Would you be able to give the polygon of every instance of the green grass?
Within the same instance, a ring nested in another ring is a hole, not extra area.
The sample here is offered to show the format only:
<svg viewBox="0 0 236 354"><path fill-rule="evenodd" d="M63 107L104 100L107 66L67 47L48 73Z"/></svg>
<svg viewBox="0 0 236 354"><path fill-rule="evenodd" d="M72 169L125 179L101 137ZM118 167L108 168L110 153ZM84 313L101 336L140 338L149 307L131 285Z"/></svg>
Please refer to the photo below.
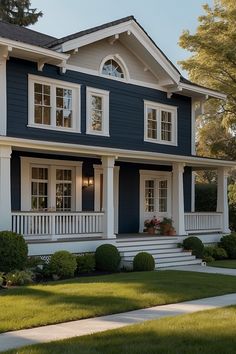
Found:
<svg viewBox="0 0 236 354"><path fill-rule="evenodd" d="M236 306L219 309L200 312L193 314L145 322L139 325L135 325L116 330L107 331L102 333L91 335L60 341L37 345L7 352L13 354L75 354L79 353L88 354L144 354L142 353L153 354L235 354L236 342Z"/></svg>
<svg viewBox="0 0 236 354"><path fill-rule="evenodd" d="M212 296L228 293L236 292L236 277L220 275L191 272L165 271L157 272L124 273L102 276L83 278L51 283L43 285L35 285L0 291L0 299L1 309L5 310L0 312L0 332L33 327L73 320L92 317L159 305Z"/></svg>
<svg viewBox="0 0 236 354"><path fill-rule="evenodd" d="M212 262L211 262L206 265L208 265L214 267L227 268L236 269L236 260L220 260Z"/></svg>

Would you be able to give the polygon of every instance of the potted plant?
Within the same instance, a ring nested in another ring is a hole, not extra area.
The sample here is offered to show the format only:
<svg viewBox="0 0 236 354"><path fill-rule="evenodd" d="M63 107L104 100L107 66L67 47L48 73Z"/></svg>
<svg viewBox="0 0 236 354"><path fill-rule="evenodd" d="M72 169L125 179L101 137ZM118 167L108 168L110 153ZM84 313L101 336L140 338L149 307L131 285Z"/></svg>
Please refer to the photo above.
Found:
<svg viewBox="0 0 236 354"><path fill-rule="evenodd" d="M172 219L170 218L164 217L162 221L160 223L160 233L163 235L175 235L176 233L175 228L174 230Z"/></svg>
<svg viewBox="0 0 236 354"><path fill-rule="evenodd" d="M158 219L157 219L154 215L152 219L145 220L144 224L145 228L145 231L149 232L147 233L152 235L156 234L156 233L159 228L160 224L160 220Z"/></svg>

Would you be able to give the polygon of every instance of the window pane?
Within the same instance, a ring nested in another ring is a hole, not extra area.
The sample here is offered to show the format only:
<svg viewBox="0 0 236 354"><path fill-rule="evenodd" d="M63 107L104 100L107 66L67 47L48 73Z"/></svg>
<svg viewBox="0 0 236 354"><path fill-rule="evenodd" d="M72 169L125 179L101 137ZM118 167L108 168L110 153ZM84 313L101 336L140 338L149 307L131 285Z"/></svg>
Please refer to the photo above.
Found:
<svg viewBox="0 0 236 354"><path fill-rule="evenodd" d="M92 108L96 110L102 110L102 97L98 96L96 96L92 95L91 99L92 103Z"/></svg>
<svg viewBox="0 0 236 354"><path fill-rule="evenodd" d="M42 107L40 106L35 106L35 123L40 124L42 124Z"/></svg>
<svg viewBox="0 0 236 354"><path fill-rule="evenodd" d="M35 83L34 86L34 91L38 93L42 93L43 86L42 85L42 84Z"/></svg>
<svg viewBox="0 0 236 354"><path fill-rule="evenodd" d="M106 75L120 78L124 78L124 74L122 69L120 65L114 60L112 59L110 59L105 62L105 63L102 70L102 74Z"/></svg>
<svg viewBox="0 0 236 354"><path fill-rule="evenodd" d="M102 131L102 111L93 110L92 113L92 123L91 125L93 130L98 131Z"/></svg>
<svg viewBox="0 0 236 354"><path fill-rule="evenodd" d="M164 181L159 181L159 212L167 212L167 208L168 192L167 187L168 189L168 184L167 180L162 180Z"/></svg>
<svg viewBox="0 0 236 354"><path fill-rule="evenodd" d="M153 139L157 139L157 113L156 109L154 109L148 108L147 110L148 118L148 122L147 120L148 125L147 130L147 134L148 138Z"/></svg>
<svg viewBox="0 0 236 354"><path fill-rule="evenodd" d="M50 115L51 111L50 104L50 86L35 83L34 86L35 93L34 94L34 122L37 124L45 124L49 125L50 123Z"/></svg>
<svg viewBox="0 0 236 354"><path fill-rule="evenodd" d="M35 104L42 105L42 94L35 93Z"/></svg>
<svg viewBox="0 0 236 354"><path fill-rule="evenodd" d="M47 125L50 125L51 119L50 120L51 114L51 108L47 107L44 107L43 109L44 115L43 119L43 123Z"/></svg>
<svg viewBox="0 0 236 354"><path fill-rule="evenodd" d="M155 206L155 192L154 187L155 185L154 180L146 180L145 183L145 208L144 206L145 212L154 212Z"/></svg>
<svg viewBox="0 0 236 354"><path fill-rule="evenodd" d="M172 141L172 116L171 112L163 111L161 111L161 140L168 141Z"/></svg>

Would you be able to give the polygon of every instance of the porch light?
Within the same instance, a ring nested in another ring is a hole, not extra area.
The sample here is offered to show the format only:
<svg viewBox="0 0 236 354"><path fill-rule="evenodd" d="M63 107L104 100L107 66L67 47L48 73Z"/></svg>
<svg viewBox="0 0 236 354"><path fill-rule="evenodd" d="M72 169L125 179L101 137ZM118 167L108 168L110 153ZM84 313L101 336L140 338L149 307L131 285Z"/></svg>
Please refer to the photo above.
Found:
<svg viewBox="0 0 236 354"><path fill-rule="evenodd" d="M91 175L91 177L85 177L83 178L83 182L82 186L85 188L86 187L92 186L94 183L94 179Z"/></svg>

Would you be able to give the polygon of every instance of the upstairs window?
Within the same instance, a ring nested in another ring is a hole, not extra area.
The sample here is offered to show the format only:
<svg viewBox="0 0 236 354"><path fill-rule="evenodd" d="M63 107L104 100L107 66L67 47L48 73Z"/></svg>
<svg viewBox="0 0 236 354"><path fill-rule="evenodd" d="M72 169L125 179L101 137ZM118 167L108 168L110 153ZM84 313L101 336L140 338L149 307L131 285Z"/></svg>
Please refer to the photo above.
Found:
<svg viewBox="0 0 236 354"><path fill-rule="evenodd" d="M171 145L177 145L177 109L176 107L159 104L158 103L145 101L145 111L144 115L145 121L145 125L144 140L150 142Z"/></svg>
<svg viewBox="0 0 236 354"><path fill-rule="evenodd" d="M102 70L102 74L118 78L124 78L124 73L120 65L113 59L108 59L104 64Z"/></svg>
<svg viewBox="0 0 236 354"><path fill-rule="evenodd" d="M86 98L87 102L87 106L86 133L89 134L101 135L105 136L109 136L109 92L107 91L97 89L93 88L87 87L87 96Z"/></svg>
<svg viewBox="0 0 236 354"><path fill-rule="evenodd" d="M47 129L63 130L70 131L80 132L80 85L70 83L37 76L29 75L29 126Z"/></svg>

